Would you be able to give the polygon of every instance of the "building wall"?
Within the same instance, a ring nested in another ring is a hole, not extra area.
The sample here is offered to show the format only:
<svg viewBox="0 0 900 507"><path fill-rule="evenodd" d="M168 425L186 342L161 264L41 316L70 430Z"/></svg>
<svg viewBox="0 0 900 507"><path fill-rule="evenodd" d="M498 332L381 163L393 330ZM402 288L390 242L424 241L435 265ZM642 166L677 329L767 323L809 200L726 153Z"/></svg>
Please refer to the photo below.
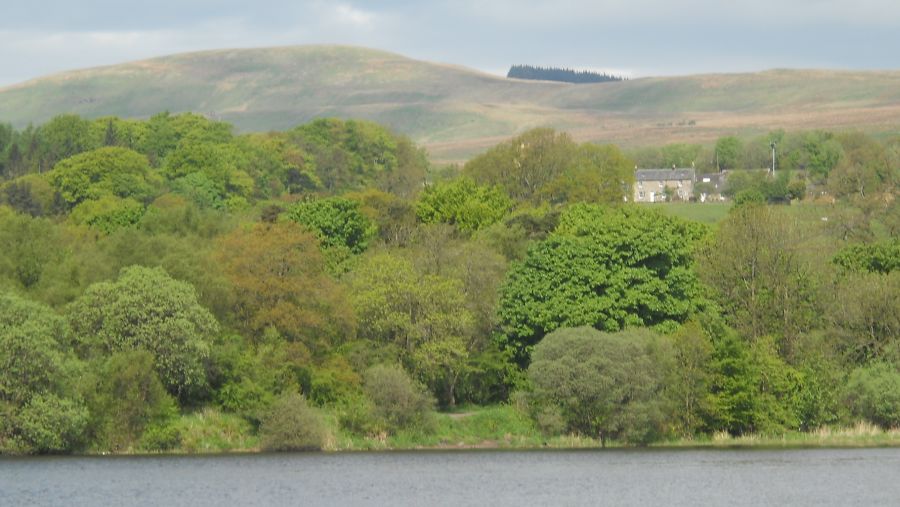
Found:
<svg viewBox="0 0 900 507"><path fill-rule="evenodd" d="M661 181L657 180L639 181L634 184L634 202L663 202L662 194L666 188L671 200L680 200L685 201L690 200L693 195L693 182L688 179L684 180L669 180Z"/></svg>

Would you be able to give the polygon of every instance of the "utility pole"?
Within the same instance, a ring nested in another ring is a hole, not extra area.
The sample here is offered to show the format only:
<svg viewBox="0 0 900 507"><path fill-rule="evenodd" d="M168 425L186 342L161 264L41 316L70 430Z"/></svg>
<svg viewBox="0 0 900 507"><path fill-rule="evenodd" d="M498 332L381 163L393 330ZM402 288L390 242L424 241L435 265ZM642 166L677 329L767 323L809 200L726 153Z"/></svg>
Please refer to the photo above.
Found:
<svg viewBox="0 0 900 507"><path fill-rule="evenodd" d="M770 145L772 150L772 174L773 178L775 176L776 164L776 145L777 143L773 141Z"/></svg>

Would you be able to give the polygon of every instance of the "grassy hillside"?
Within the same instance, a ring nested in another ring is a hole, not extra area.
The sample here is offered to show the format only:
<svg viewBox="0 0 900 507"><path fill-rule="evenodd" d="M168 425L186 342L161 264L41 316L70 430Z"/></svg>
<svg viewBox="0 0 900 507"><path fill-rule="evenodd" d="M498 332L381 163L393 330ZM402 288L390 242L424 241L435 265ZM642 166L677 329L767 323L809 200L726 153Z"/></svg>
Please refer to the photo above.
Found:
<svg viewBox="0 0 900 507"><path fill-rule="evenodd" d="M107 67L68 72L0 89L0 120L20 126L42 122L64 111L91 117L110 115L142 118L161 111L194 111L235 123L242 130L283 129L319 116L366 118L384 123L426 145L437 159L462 159L524 129L545 125L566 129L580 140L612 141L624 144L661 143L675 141L707 141L726 133L757 133L773 128L836 128L859 127L880 132L895 130L900 123L900 72L770 71L761 73L637 79L625 82L588 85L511 80L457 67L423 62L380 51L338 46L308 46L276 48L225 50L177 55Z"/></svg>

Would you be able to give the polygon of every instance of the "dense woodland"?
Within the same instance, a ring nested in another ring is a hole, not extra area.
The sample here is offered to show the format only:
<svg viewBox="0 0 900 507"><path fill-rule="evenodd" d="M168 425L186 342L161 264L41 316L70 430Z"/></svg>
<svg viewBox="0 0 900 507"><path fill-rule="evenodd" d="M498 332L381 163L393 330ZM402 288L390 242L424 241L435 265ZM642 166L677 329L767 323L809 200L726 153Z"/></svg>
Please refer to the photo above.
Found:
<svg viewBox="0 0 900 507"><path fill-rule="evenodd" d="M421 148L377 125L361 121L318 120L285 132L236 135L230 125L190 114L160 114L144 121L62 115L39 127L0 129L0 453L187 451L236 448L293 449L335 448L334 441L414 440L438 431L434 410L490 405L542 439L571 434L631 444L725 432L773 434L867 421L885 427L900 426L900 210L900 142L853 133L772 133L779 138L781 174L735 171L735 203L723 220L712 226L664 214L658 207L628 204L636 161L686 165L711 149L727 169L767 167L755 141L723 139L712 148L671 145L624 154L618 147L576 143L566 134L538 128L497 146L460 167L433 168Z"/></svg>
<svg viewBox="0 0 900 507"><path fill-rule="evenodd" d="M551 67L539 67L528 65L512 65L508 71L507 78L534 80L554 81L572 83L578 84L622 81L626 78L606 73L600 73L586 70L578 71L563 68Z"/></svg>

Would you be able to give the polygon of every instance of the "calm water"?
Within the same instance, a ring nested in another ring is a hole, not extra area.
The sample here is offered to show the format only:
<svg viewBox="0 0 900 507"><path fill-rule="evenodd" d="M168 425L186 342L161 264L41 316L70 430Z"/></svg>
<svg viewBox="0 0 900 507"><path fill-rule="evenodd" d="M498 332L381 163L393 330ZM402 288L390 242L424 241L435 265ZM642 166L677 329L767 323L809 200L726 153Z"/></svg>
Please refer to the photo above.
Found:
<svg viewBox="0 0 900 507"><path fill-rule="evenodd" d="M216 505L426 505L686 505L836 505L900 505L900 449L869 449L865 450L611 450L607 451L453 452L254 455L198 457L120 457L0 459L0 505Z"/></svg>

